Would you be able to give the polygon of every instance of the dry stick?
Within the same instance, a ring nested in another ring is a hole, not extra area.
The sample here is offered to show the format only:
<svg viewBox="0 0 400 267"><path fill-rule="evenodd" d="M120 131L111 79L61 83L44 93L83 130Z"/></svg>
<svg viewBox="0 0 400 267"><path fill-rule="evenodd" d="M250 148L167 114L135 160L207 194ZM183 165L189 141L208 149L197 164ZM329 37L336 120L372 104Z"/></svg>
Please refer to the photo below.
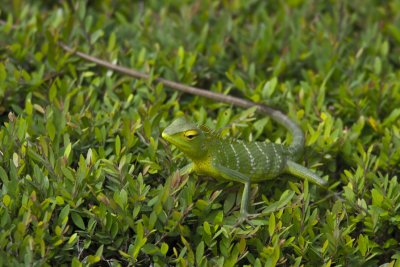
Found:
<svg viewBox="0 0 400 267"><path fill-rule="evenodd" d="M154 81L165 85L166 86L179 91L212 99L216 101L227 103L244 108L248 108L256 106L259 112L270 116L277 122L282 125L290 131L293 137L292 144L298 144L293 149L297 151L301 151L304 144L304 135L300 127L281 112L270 107L247 100L232 96L214 92L205 89L189 86L169 80L162 78L155 78ZM104 67L135 78L146 79L150 79L149 75L144 73L121 66L113 64L107 61L94 57L82 52L75 50L63 43L59 42L59 44L63 49L84 59Z"/></svg>

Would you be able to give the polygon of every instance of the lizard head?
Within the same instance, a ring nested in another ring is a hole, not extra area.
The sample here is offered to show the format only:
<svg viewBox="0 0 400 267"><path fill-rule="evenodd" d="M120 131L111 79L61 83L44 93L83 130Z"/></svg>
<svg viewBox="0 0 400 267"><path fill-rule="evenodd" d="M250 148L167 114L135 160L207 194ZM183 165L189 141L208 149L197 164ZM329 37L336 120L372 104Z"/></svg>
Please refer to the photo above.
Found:
<svg viewBox="0 0 400 267"><path fill-rule="evenodd" d="M206 138L207 138L205 134L196 124L189 122L183 118L178 118L169 125L162 133L162 137L169 142L174 145L180 150L184 153L191 159L204 157L207 153Z"/></svg>

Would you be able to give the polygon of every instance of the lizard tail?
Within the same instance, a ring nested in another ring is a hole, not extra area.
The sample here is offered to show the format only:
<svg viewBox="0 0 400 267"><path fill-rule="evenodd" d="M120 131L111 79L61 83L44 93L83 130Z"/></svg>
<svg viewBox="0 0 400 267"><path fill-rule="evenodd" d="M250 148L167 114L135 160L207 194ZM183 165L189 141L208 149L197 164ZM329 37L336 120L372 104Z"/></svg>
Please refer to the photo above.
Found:
<svg viewBox="0 0 400 267"><path fill-rule="evenodd" d="M313 183L323 187L327 185L327 182L317 175L317 174L301 165L298 164L292 161L288 160L287 163L286 168L286 172L295 176L309 181Z"/></svg>
<svg viewBox="0 0 400 267"><path fill-rule="evenodd" d="M275 121L287 129L291 133L292 137L292 141L288 148L290 153L295 161L299 159L303 152L305 140L304 134L299 125L294 122L290 118L280 111L264 105L257 104L258 109L260 112L269 116Z"/></svg>

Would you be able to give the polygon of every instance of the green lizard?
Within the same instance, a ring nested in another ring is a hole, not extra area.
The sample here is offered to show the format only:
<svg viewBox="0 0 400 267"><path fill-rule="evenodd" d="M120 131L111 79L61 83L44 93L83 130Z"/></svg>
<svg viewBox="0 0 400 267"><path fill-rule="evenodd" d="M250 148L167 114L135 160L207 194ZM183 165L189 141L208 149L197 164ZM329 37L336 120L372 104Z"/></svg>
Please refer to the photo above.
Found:
<svg viewBox="0 0 400 267"><path fill-rule="evenodd" d="M244 184L240 211L242 216L247 217L251 183L256 183L276 177L283 173L287 173L310 181L322 186L327 183L313 172L295 162L301 157L304 146L304 135L300 127L281 112L267 106L255 103L251 101L191 86L186 85L162 78L155 78L147 74L121 66L113 64L109 62L75 50L62 43L58 43L64 50L96 64L129 76L142 79L149 79L154 82L159 83L178 91L208 98L215 101L228 103L239 107L248 108L256 106L258 111L269 116L278 123L289 130L293 137L293 141L289 147L273 143L238 141L220 138L204 127L199 127L182 119L178 119L165 129L161 136L175 145L193 161L184 169L184 173L196 172L203 175L208 175L218 179L222 179L239 182Z"/></svg>
<svg viewBox="0 0 400 267"><path fill-rule="evenodd" d="M319 185L323 186L327 183L310 170L294 162L301 156L304 143L304 136L300 128L285 115L275 110L271 115L275 120L289 129L293 136L293 140L290 146L285 146L280 144L260 142L248 142L220 137L206 127L197 125L189 122L182 118L177 119L163 131L162 137L174 145L193 161L192 163L185 167L185 173L190 173L193 171L200 175L205 175L220 179L242 183L244 184L244 189L242 195L240 212L242 217L246 218L248 215L248 211L251 183L258 183L262 181L275 178L281 174L286 173L308 180Z"/></svg>

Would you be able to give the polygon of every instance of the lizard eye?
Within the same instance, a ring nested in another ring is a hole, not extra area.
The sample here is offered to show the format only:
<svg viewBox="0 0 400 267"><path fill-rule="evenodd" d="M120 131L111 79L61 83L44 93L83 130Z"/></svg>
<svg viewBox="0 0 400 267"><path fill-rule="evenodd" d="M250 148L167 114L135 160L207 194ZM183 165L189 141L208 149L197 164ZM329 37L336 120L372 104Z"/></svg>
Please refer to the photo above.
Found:
<svg viewBox="0 0 400 267"><path fill-rule="evenodd" d="M198 134L198 132L194 130L188 130L190 131L186 131L184 134L184 136L187 138L185 139L191 140L195 138Z"/></svg>

